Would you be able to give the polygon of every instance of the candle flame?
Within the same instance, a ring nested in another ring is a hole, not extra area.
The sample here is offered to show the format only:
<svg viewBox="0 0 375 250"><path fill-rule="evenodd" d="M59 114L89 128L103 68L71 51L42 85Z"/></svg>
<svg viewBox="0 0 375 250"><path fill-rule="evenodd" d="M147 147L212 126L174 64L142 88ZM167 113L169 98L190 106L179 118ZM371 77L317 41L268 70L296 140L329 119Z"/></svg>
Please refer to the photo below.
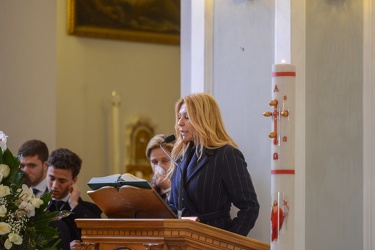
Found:
<svg viewBox="0 0 375 250"><path fill-rule="evenodd" d="M284 63L285 65L286 61L284 59L281 61L283 65Z"/></svg>

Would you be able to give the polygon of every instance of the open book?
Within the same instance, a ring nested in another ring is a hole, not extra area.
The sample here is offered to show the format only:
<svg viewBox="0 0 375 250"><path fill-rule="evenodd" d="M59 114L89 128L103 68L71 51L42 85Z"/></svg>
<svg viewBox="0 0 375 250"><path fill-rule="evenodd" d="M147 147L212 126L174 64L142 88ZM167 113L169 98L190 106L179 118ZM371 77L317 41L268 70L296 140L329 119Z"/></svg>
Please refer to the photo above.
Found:
<svg viewBox="0 0 375 250"><path fill-rule="evenodd" d="M88 182L88 186L93 190L96 190L103 187L108 186L119 188L125 185L134 186L134 187L151 189L152 188L148 181L137 177L129 173L124 173L126 174L115 174L107 176L101 177L94 177Z"/></svg>

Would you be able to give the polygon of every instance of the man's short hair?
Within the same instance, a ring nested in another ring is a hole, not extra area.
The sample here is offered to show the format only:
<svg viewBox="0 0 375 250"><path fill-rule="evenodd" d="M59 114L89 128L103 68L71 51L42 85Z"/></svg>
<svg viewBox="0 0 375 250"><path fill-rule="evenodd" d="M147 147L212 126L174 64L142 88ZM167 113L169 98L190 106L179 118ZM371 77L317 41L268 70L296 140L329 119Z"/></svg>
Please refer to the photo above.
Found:
<svg viewBox="0 0 375 250"><path fill-rule="evenodd" d="M36 155L37 155L40 161L45 163L48 159L49 153L47 145L42 141L34 139L35 140L29 140L22 144L18 151L18 156L21 157L32 157Z"/></svg>
<svg viewBox="0 0 375 250"><path fill-rule="evenodd" d="M81 167L82 161L79 156L70 150L65 148L59 148L61 149L54 150L49 157L47 162L49 167L53 167L56 169L64 169L71 170L72 174L72 177L75 178L79 174Z"/></svg>

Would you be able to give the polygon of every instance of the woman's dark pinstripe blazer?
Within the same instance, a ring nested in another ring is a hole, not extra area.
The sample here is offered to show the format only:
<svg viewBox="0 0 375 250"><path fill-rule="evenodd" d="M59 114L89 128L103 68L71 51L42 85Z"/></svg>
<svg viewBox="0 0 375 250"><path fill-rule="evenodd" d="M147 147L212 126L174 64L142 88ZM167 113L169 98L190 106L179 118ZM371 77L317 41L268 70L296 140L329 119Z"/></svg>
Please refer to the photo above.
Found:
<svg viewBox="0 0 375 250"><path fill-rule="evenodd" d="M243 154L237 149L229 145L213 150L209 150L205 149L202 157L197 162L197 155L194 148L190 145L183 159L177 162L179 165L180 171L177 166L171 178L172 184L170 202L170 206L176 213L178 205L179 189L179 184L181 177L181 173L183 173L183 186L182 197L183 201L182 206L183 216L197 216L203 223L246 236L253 227L258 216L260 207L258 202L257 197ZM239 209L236 217L231 220L229 212L232 204Z"/></svg>

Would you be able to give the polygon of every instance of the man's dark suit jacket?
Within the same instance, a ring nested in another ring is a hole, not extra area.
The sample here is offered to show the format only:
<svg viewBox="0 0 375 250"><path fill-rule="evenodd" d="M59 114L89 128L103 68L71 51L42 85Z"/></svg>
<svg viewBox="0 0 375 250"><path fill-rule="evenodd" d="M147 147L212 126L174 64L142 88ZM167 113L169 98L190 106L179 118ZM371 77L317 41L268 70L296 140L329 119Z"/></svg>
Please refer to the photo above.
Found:
<svg viewBox="0 0 375 250"><path fill-rule="evenodd" d="M70 238L69 229L65 222L64 222L60 220L55 220L57 221L51 221L49 225L55 228L56 228L59 233L59 239L54 239L50 242L48 246L51 247L55 244L57 240L60 240L56 247L57 249L70 250Z"/></svg>
<svg viewBox="0 0 375 250"><path fill-rule="evenodd" d="M69 229L70 235L70 241L68 242L75 240L81 240L81 229L77 228L76 224L74 220L78 218L101 218L102 211L99 208L96 204L86 201L85 201L80 198L78 202L78 204L71 212L73 213L66 217L61 219L61 221L65 222ZM68 202L65 202L60 208L59 210L65 210L69 211L71 210L70 206ZM52 201L53 200L51 200L47 208L50 211L56 211L56 209Z"/></svg>
<svg viewBox="0 0 375 250"><path fill-rule="evenodd" d="M178 161L181 171L177 168L175 169L171 179L172 187L171 186L170 208L176 212L178 208L179 186L182 171L183 175L183 187L182 194L183 202L182 209L183 213L182 216L197 216L203 223L246 236L253 227L258 216L260 207L258 202L257 197L243 154L237 149L229 145L213 150L204 149L204 153L199 161L192 143L187 150L182 161ZM239 210L236 218L230 219L230 210L232 202Z"/></svg>

